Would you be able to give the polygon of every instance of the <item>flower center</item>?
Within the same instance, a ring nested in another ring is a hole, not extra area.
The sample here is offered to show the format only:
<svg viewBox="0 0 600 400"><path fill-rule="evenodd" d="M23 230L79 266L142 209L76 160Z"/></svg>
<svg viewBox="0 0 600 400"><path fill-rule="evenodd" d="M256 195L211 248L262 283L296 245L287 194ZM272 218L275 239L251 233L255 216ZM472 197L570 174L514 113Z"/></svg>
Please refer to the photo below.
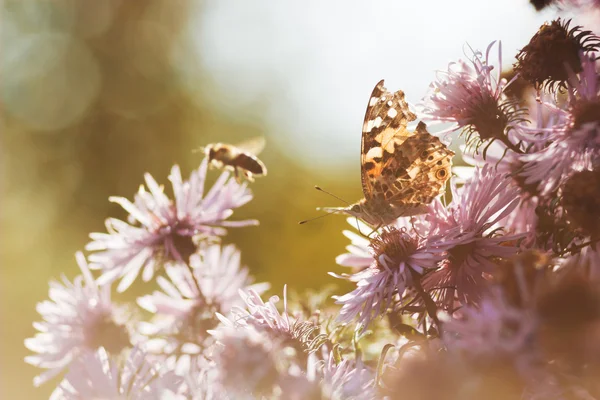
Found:
<svg viewBox="0 0 600 400"><path fill-rule="evenodd" d="M449 258L449 267L452 269L457 269L461 267L465 262L468 256L473 254L476 246L475 242L468 243L455 246L448 250Z"/></svg>
<svg viewBox="0 0 600 400"><path fill-rule="evenodd" d="M393 227L385 230L371 241L370 246L372 248L374 257L377 263L377 267L382 270L387 270L386 266L382 265L380 259L383 257L391 262L391 265L396 266L407 261L412 254L417 250L417 241L407 234L405 230L400 230Z"/></svg>
<svg viewBox="0 0 600 400"><path fill-rule="evenodd" d="M95 349L103 346L109 354L117 354L125 348L131 345L129 335L124 325L117 324L113 319L109 312L105 312L97 317L95 321L88 326L87 326L84 334L85 338L85 344L88 348Z"/></svg>
<svg viewBox="0 0 600 400"><path fill-rule="evenodd" d="M598 43L592 33L588 31L582 31L579 26L569 30L570 20L563 21L559 18L549 23L544 24L517 56L517 62L514 67L515 71L538 88L545 82L549 85L557 84L564 87L565 82L568 78L569 69L575 73L581 72L581 66L579 56L580 51L592 51L598 47Z"/></svg>
<svg viewBox="0 0 600 400"><path fill-rule="evenodd" d="M505 128L507 127L509 120L503 109L498 104L496 100L490 95L481 101L478 106L477 112L474 113L471 123L472 127L478 132L481 139L486 140L496 138L500 139L504 137Z"/></svg>

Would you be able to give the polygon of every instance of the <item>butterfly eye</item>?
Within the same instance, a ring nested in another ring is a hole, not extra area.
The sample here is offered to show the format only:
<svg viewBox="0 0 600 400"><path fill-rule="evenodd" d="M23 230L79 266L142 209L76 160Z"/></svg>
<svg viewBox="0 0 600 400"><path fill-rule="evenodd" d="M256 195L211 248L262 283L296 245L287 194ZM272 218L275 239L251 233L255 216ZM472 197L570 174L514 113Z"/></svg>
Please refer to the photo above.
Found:
<svg viewBox="0 0 600 400"><path fill-rule="evenodd" d="M351 209L352 212L360 212L360 206L357 204L356 204L352 206Z"/></svg>
<svg viewBox="0 0 600 400"><path fill-rule="evenodd" d="M447 174L446 170L444 169L439 169L436 173L436 178L441 179L445 178Z"/></svg>

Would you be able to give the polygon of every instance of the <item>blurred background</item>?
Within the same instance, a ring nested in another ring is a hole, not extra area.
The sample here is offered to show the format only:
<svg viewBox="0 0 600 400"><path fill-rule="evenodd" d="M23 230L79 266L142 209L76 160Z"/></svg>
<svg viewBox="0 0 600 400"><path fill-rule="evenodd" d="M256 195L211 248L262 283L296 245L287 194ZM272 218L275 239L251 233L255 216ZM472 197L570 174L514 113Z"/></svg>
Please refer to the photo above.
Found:
<svg viewBox="0 0 600 400"><path fill-rule="evenodd" d="M270 173L252 186L256 198L234 214L234 219L259 218L261 226L231 230L225 241L236 243L257 280L272 282L272 293L280 293L285 282L295 289L316 289L335 280L325 273L344 270L333 262L348 242L340 232L347 227L343 217L332 217L299 226L297 221L318 215L317 206L342 204L312 188L316 184L351 202L360 198L359 155L362 120L369 94L378 80L385 78L389 90L403 89L413 105L423 97L437 70L468 53L468 47L484 50L492 40L502 39L505 67L510 67L514 56L545 20L553 18L552 10L539 13L525 0L486 2L474 0L408 2L392 0L374 2L309 0L304 2L155 0L0 0L0 108L1 230L0 245L0 398L47 398L54 385L33 389L32 379L39 371L25 364L23 340L33 335L32 322L39 319L34 305L47 298L48 280L65 275L71 280L78 272L73 255L88 242L88 232L104 231L103 220L109 216L124 218L125 212L107 200L111 194L132 198L147 171L163 184L173 163L180 164L185 176L200 163L201 156L192 152L195 147L217 141L232 143L263 135L268 143L261 156ZM129 297L152 289L146 285L136 285Z"/></svg>

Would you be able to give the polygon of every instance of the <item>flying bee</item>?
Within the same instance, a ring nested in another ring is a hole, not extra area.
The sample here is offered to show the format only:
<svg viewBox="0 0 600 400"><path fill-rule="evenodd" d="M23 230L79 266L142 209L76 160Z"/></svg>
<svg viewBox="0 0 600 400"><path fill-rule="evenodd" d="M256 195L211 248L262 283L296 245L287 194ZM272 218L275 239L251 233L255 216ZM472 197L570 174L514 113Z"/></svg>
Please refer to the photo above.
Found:
<svg viewBox="0 0 600 400"><path fill-rule="evenodd" d="M212 167L232 171L237 181L241 183L242 177L253 183L255 176L265 176L267 173L266 165L256 156L264 148L265 142L264 137L257 137L236 145L221 143L215 143L207 145L197 150L204 153Z"/></svg>

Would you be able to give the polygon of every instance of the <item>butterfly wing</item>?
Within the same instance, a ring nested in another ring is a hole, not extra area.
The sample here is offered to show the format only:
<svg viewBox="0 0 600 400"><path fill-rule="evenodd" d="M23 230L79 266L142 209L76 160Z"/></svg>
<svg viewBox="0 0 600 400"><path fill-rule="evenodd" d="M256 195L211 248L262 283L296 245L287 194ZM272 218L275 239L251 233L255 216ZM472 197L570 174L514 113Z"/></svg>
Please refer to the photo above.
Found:
<svg viewBox="0 0 600 400"><path fill-rule="evenodd" d="M380 81L371 94L363 126L361 157L361 175L365 200L381 202L395 206L428 204L441 193L450 175L451 161L453 154L439 139L428 132L424 123L420 122L413 133L407 129L407 123L413 121L417 118L409 109L402 91L388 92L384 86L384 81Z"/></svg>
<svg viewBox="0 0 600 400"><path fill-rule="evenodd" d="M439 139L428 132L424 123L420 122L411 136L404 141L400 146L396 147L397 158L393 159L386 168L397 171L397 176L392 184L396 193L386 193L385 197L389 203L398 205L403 204L428 204L436 197L442 193L451 174L452 159L454 152L449 149Z"/></svg>
<svg viewBox="0 0 600 400"><path fill-rule="evenodd" d="M392 94L384 86L383 79L373 89L366 112L363 125L361 153L361 176L364 196L367 201L375 197L384 196L387 191L389 196L393 195L394 191L390 185L394 182L396 172L389 168L397 156L395 149L412 135L406 128L408 122L415 120L416 116L410 111L404 97L404 93L399 90Z"/></svg>

